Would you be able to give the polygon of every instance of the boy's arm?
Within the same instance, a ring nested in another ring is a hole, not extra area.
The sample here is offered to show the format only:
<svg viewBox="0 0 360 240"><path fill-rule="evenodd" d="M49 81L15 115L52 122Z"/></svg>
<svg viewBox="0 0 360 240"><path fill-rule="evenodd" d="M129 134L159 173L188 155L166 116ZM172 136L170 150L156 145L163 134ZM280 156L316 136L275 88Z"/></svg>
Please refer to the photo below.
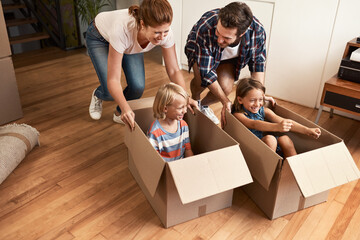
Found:
<svg viewBox="0 0 360 240"><path fill-rule="evenodd" d="M191 149L186 149L185 152L185 158L188 157L189 157L194 155Z"/></svg>

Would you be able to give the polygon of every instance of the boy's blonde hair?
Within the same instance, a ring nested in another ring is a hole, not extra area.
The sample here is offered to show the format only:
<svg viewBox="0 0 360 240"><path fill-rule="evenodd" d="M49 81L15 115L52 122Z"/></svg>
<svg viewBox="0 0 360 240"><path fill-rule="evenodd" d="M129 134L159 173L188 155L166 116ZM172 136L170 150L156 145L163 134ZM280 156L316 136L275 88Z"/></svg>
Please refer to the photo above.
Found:
<svg viewBox="0 0 360 240"><path fill-rule="evenodd" d="M154 117L158 119L165 119L166 116L164 110L165 107L173 102L176 95L177 94L178 94L185 98L187 103L188 103L189 97L188 93L180 86L174 83L169 83L160 87L155 97L154 104L153 102L153 107Z"/></svg>

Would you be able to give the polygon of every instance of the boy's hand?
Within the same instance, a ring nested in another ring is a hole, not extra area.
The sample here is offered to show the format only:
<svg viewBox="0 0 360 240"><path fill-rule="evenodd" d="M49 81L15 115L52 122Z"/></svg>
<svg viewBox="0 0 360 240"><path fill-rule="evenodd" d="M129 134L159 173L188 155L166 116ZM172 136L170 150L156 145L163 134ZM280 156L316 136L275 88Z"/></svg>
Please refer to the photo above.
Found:
<svg viewBox="0 0 360 240"><path fill-rule="evenodd" d="M279 126L279 132L288 132L290 131L293 124L293 121L289 119L285 119L283 120L278 124Z"/></svg>
<svg viewBox="0 0 360 240"><path fill-rule="evenodd" d="M321 130L318 128L309 128L308 135L316 139L317 139L319 138L321 134Z"/></svg>

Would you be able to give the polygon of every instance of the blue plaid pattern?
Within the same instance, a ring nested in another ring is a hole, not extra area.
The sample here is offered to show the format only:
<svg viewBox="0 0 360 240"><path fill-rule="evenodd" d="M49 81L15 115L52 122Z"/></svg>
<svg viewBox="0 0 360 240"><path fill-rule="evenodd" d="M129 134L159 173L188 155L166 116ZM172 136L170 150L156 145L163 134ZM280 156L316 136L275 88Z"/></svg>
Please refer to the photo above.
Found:
<svg viewBox="0 0 360 240"><path fill-rule="evenodd" d="M218 14L220 9L215 9L205 13L193 27L188 36L186 45L185 46L185 53L188 59L189 72L196 61L197 65L198 64L202 81L201 86L206 87L217 80L217 75L216 70L220 63L222 53L223 49L218 46L217 41L217 36L215 35L216 27L218 20ZM250 72L265 72L266 52L266 44L265 46L266 36L265 31L262 25L257 18L253 17L253 21L242 38L239 48L239 55L236 67L236 79L238 79L240 74L241 69L248 65Z"/></svg>

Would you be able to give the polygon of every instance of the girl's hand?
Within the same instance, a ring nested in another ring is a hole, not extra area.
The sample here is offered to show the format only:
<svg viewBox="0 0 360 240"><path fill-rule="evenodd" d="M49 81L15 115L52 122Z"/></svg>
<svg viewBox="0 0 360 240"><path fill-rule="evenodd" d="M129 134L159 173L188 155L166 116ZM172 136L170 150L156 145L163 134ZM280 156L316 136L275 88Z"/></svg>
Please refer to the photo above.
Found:
<svg viewBox="0 0 360 240"><path fill-rule="evenodd" d="M308 134L307 135L312 137L316 139L317 139L319 138L321 134L321 130L318 128L309 128Z"/></svg>
<svg viewBox="0 0 360 240"><path fill-rule="evenodd" d="M121 113L121 120L128 126L131 131L133 131L135 127L135 114L131 109L129 110Z"/></svg>
<svg viewBox="0 0 360 240"><path fill-rule="evenodd" d="M278 124L279 126L279 132L288 132L290 131L293 124L293 121L289 119L285 119L283 120Z"/></svg>

